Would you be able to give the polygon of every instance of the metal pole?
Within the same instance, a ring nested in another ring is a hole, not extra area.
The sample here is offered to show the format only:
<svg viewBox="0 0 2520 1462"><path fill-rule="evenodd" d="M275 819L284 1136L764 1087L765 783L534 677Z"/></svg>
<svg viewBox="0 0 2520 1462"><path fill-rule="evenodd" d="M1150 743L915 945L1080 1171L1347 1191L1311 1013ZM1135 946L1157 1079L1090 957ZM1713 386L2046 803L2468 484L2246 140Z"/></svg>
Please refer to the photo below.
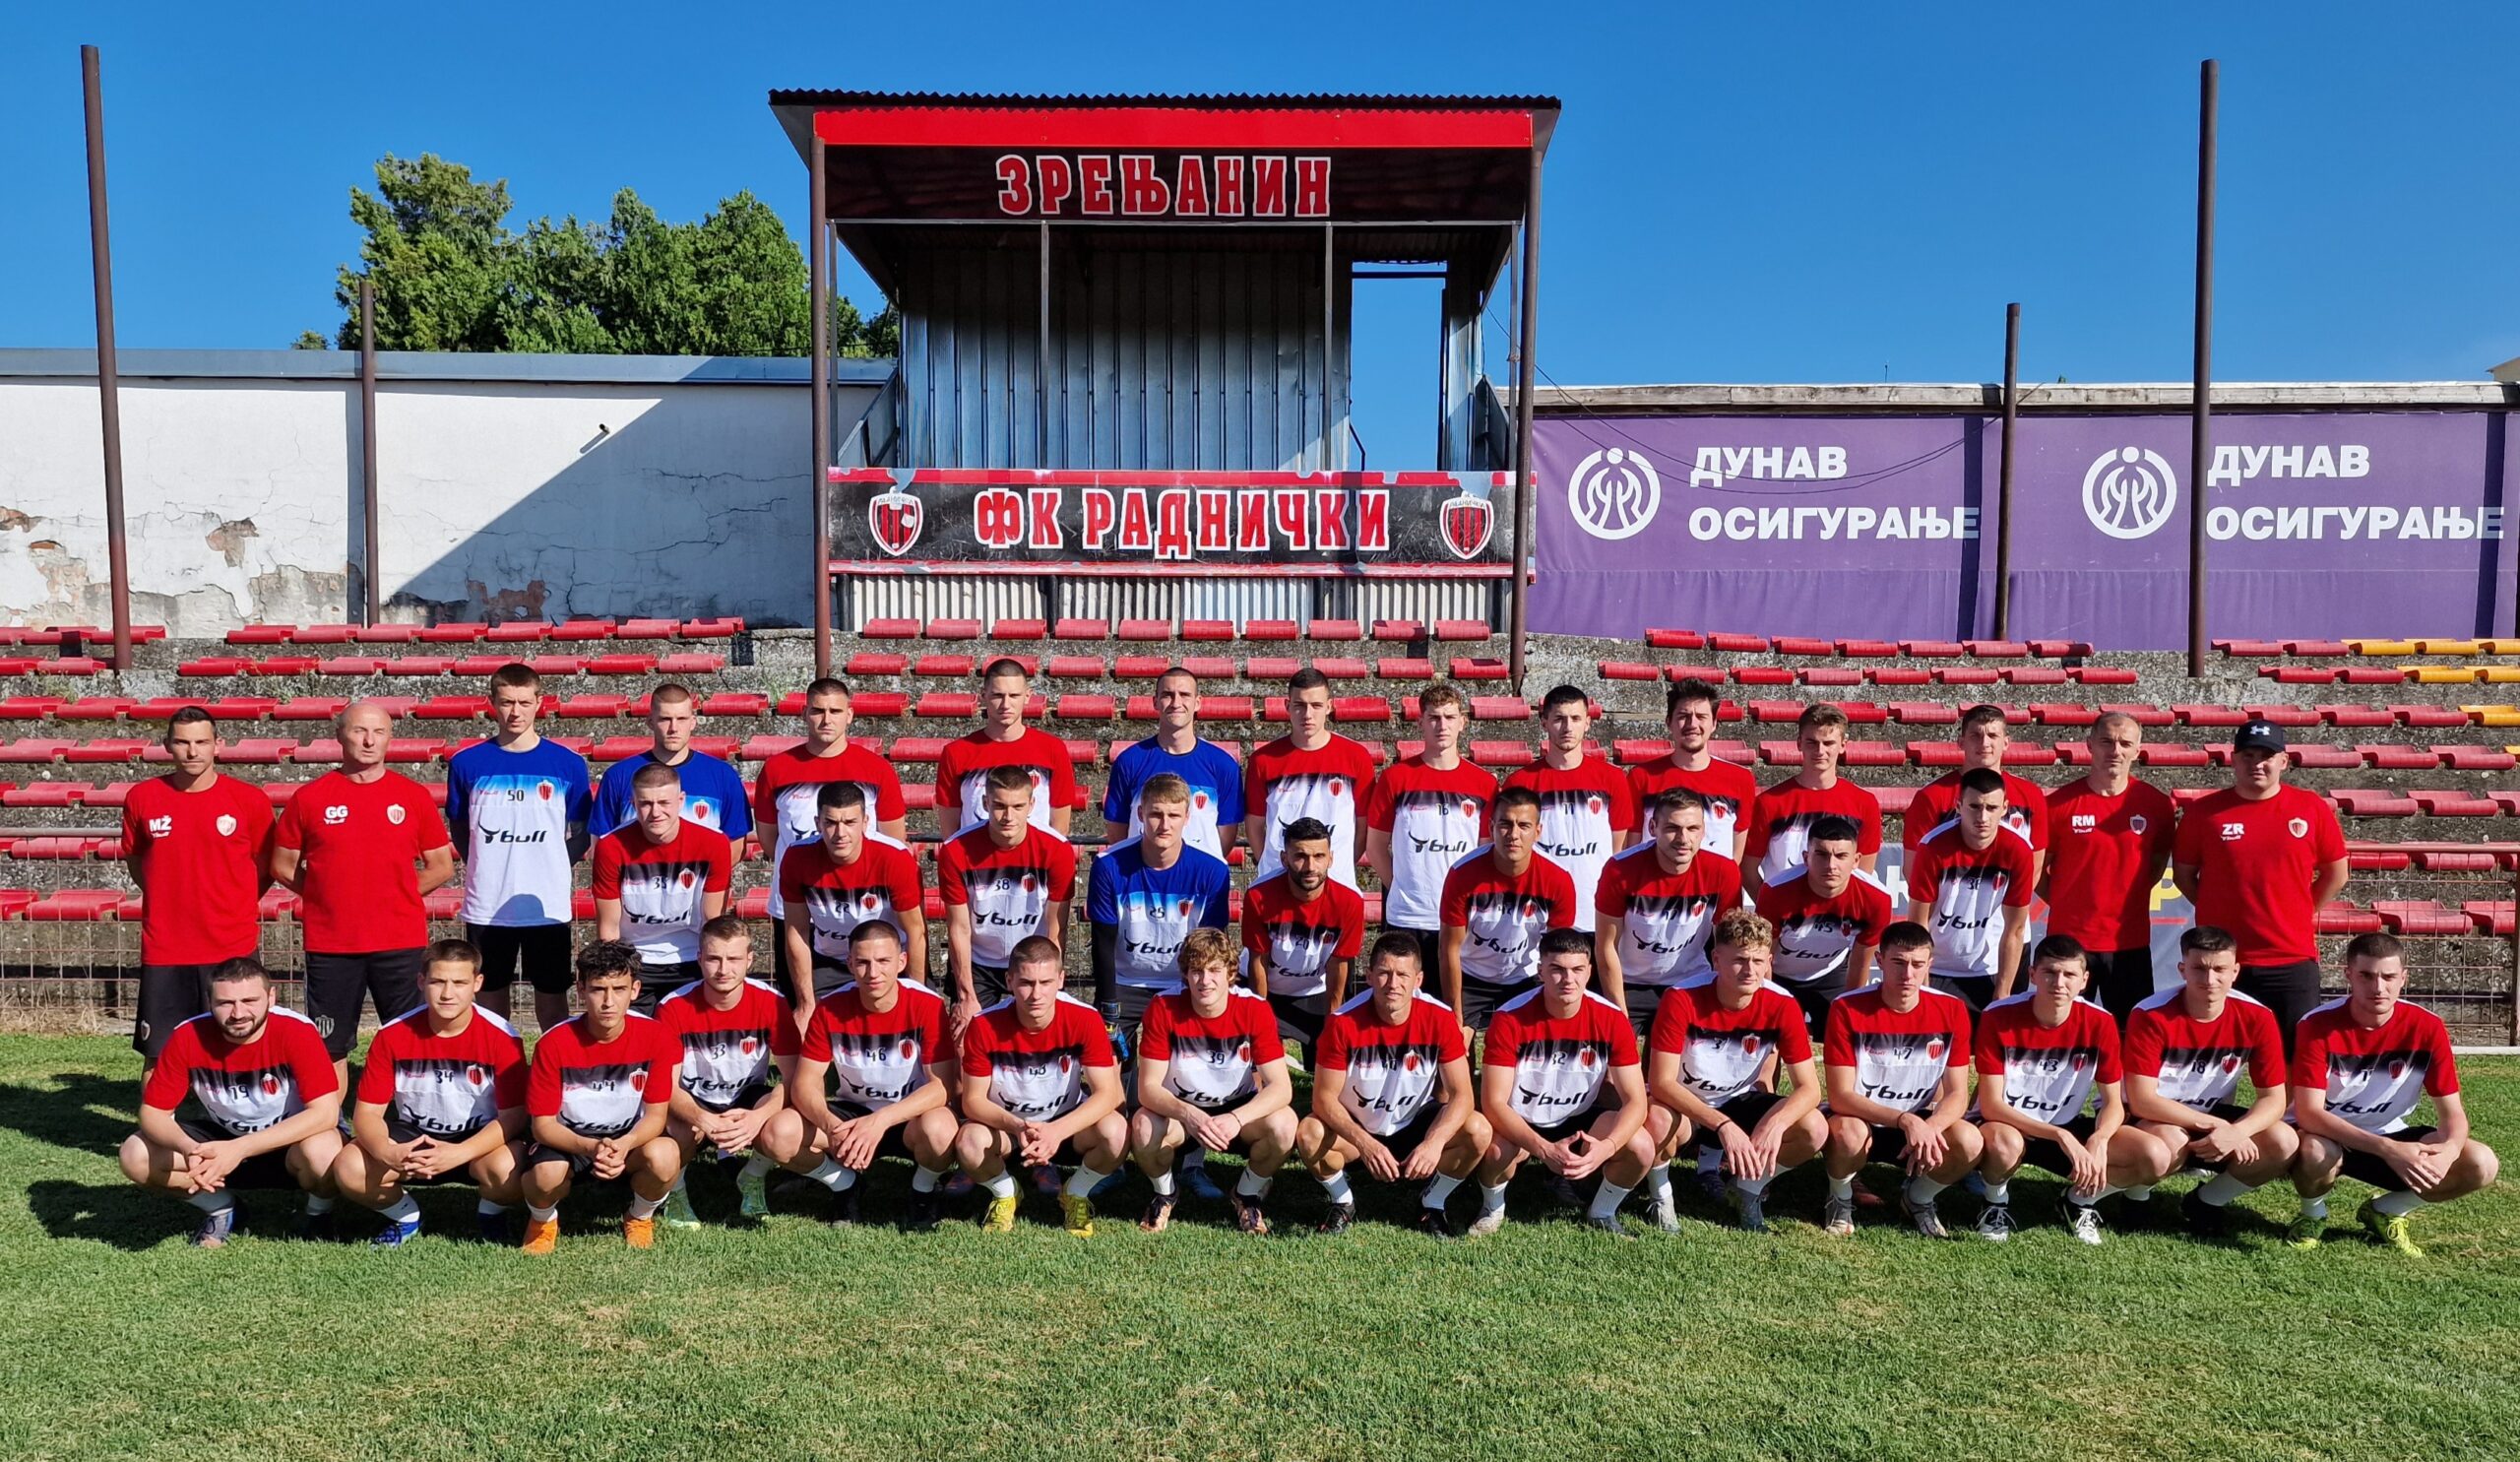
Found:
<svg viewBox="0 0 2520 1462"><path fill-rule="evenodd" d="M380 552L377 382L373 282L363 277L360 286L361 344L360 358L360 385L362 448L363 575L365 582L363 624L374 625L381 621Z"/></svg>
<svg viewBox="0 0 2520 1462"><path fill-rule="evenodd" d="M1510 610L1510 675L1517 694L1523 694L1527 663L1527 608L1530 559L1536 508L1533 473L1533 429L1536 365L1534 350L1537 319L1537 260L1540 242L1542 153L1535 147L1530 160L1530 182L1520 271L1521 314L1518 333L1516 401L1515 471L1516 494Z"/></svg>
<svg viewBox="0 0 2520 1462"><path fill-rule="evenodd" d="M1037 374L1040 398L1037 466L1045 469L1052 466L1050 455L1052 394L1051 387L1051 271L1050 256L1051 232L1046 218L1039 225L1039 329L1037 349Z"/></svg>
<svg viewBox="0 0 2520 1462"><path fill-rule="evenodd" d="M2512 1044L2520 1046L2520 872L2515 872L2512 891L2515 925L2512 940L2510 970L2512 1002L2510 1036Z"/></svg>
<svg viewBox="0 0 2520 1462"><path fill-rule="evenodd" d="M809 299L811 311L811 361L809 372L811 407L810 448L812 459L810 501L812 510L814 661L816 677L829 676L832 663L832 589L830 569L830 534L827 507L830 453L830 282L827 258L825 145L816 130L809 147Z"/></svg>
<svg viewBox="0 0 2520 1462"><path fill-rule="evenodd" d="M2013 513L2013 493L2018 393L2018 352L2021 306L2016 302L2007 304L2003 376L2003 411L2000 445L1993 617L1994 639L2010 640L2010 582Z"/></svg>
<svg viewBox="0 0 2520 1462"><path fill-rule="evenodd" d="M99 51L94 44L81 46L92 238L97 373L102 440L102 459L113 644L111 665L119 672L131 667L130 595L118 392L118 372L113 312Z"/></svg>
<svg viewBox="0 0 2520 1462"><path fill-rule="evenodd" d="M2207 644L2207 511L2204 489L2209 469L2211 444L2211 362L2213 235L2216 192L2216 142L2219 79L2218 61L2208 58L2201 66L2192 409L2188 586L2188 670L2192 679L2205 675Z"/></svg>

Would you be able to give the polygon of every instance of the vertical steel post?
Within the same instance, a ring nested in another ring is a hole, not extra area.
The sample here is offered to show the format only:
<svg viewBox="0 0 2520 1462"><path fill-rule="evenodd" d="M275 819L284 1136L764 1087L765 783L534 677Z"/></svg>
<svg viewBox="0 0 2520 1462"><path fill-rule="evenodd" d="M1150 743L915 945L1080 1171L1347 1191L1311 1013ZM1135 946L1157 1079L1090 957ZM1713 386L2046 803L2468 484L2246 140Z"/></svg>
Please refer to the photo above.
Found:
<svg viewBox="0 0 2520 1462"><path fill-rule="evenodd" d="M2512 940L2509 972L2511 983L2511 1009L2510 1042L2520 1046L2520 871L2515 871L2512 891L2515 925Z"/></svg>
<svg viewBox="0 0 2520 1462"><path fill-rule="evenodd" d="M2017 301L2006 306L2002 416L1999 466L1993 618L1993 635L1998 641L2011 639L2011 566L2018 390L2018 350L2021 307Z"/></svg>
<svg viewBox="0 0 2520 1462"><path fill-rule="evenodd" d="M2216 147L2219 76L2218 61L2208 58L2201 65L2195 285L2188 575L2188 670L2192 679L2205 675L2207 644L2207 509L2205 489L2211 454L2211 354L2214 222L2216 194Z"/></svg>
<svg viewBox="0 0 2520 1462"><path fill-rule="evenodd" d="M99 51L94 44L81 46L96 340L96 359L102 441L102 460L113 645L111 664L118 672L131 668L130 595L118 392L118 374L112 293Z"/></svg>
<svg viewBox="0 0 2520 1462"><path fill-rule="evenodd" d="M370 626L380 622L383 596L380 579L380 552L377 378L377 365L374 321L374 295L372 279L361 279L359 299L361 326L360 376L363 542L362 570L365 586L362 622Z"/></svg>
<svg viewBox="0 0 2520 1462"><path fill-rule="evenodd" d="M811 362L808 373L811 404L810 449L812 461L809 497L812 513L814 661L816 677L829 676L832 660L832 588L830 566L830 534L827 508L830 450L830 281L827 250L825 148L817 126L809 147L809 219L808 233Z"/></svg>
<svg viewBox="0 0 2520 1462"><path fill-rule="evenodd" d="M1053 466L1050 454L1052 402L1051 377L1051 231L1046 217L1039 224L1039 329L1037 347L1037 381L1040 395L1037 467L1047 469Z"/></svg>
<svg viewBox="0 0 2520 1462"><path fill-rule="evenodd" d="M1515 467L1516 495L1510 607L1510 675L1517 694L1523 694L1527 663L1527 609L1531 553L1536 512L1536 490L1533 476L1533 430L1536 366L1537 264L1540 242L1543 155L1537 147L1532 152L1520 273L1520 317L1517 346Z"/></svg>

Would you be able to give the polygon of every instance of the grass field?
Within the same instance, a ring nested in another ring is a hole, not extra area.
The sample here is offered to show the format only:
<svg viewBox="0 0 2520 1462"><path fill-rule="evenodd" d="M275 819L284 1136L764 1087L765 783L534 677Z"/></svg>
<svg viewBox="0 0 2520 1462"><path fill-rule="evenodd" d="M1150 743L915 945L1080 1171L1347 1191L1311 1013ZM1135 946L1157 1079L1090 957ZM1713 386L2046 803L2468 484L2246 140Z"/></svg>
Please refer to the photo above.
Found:
<svg viewBox="0 0 2520 1462"><path fill-rule="evenodd" d="M1440 1245L1377 1221L1406 1215L1405 1197L1360 1183L1367 1218L1346 1240L1240 1239L1193 1203L1164 1237L1135 1231L1136 1185L1092 1240L1067 1238L1040 1199L1015 1237L985 1238L965 1220L927 1237L825 1227L820 1189L774 1188L783 1210L764 1230L665 1234L650 1254L621 1248L616 1199L570 1206L561 1253L542 1261L441 1237L395 1253L251 1238L214 1254L185 1246L192 1209L121 1183L111 1152L130 1127L137 1059L110 1038L0 1037L0 1444L10 1457L335 1458L1287 1457L2432 1458L2520 1456L2520 1197L2511 1185L2416 1219L2430 1258L2411 1263L2364 1241L2350 1219L2364 1190L2341 1187L2329 1245L2299 1255L2277 1241L2290 1191L2270 1189L2231 1247L2137 1232L2087 1251L2045 1220L2052 1184L2020 1179L2015 1206L2037 1223L2008 1245L1925 1242L1881 1219L1845 1244L1811 1228L1816 1175L1779 1184L1774 1236L1745 1238L1695 1209L1684 1235L1620 1244L1518 1185L1514 1224L1492 1240ZM2468 1101L2486 1140L2520 1147L2520 1059L2469 1061ZM433 1226L469 1233L466 1190L425 1200ZM1302 1177L1281 1183L1281 1211L1309 1224L1319 1191ZM872 1179L869 1220L896 1213L905 1169ZM695 1180L703 1214L730 1212L732 1187L711 1174ZM247 1200L277 1230L282 1198Z"/></svg>

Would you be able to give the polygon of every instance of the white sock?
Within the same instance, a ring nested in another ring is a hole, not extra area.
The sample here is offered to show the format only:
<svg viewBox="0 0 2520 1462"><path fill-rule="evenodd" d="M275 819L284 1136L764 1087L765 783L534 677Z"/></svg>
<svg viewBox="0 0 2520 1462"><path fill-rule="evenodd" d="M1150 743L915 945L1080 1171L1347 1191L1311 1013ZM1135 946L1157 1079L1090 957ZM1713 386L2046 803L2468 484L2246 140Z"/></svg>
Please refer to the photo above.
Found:
<svg viewBox="0 0 2520 1462"><path fill-rule="evenodd" d="M626 1209L626 1218L633 1220L651 1218L665 1200L662 1197L652 1199L634 1192L628 1202Z"/></svg>
<svg viewBox="0 0 2520 1462"><path fill-rule="evenodd" d="M911 1190L914 1192L930 1192L937 1188L945 1176L943 1170L931 1170L924 1167L915 1167L911 1181Z"/></svg>
<svg viewBox="0 0 2520 1462"><path fill-rule="evenodd" d="M2426 1200L2411 1191L2388 1191L2370 1201L2375 1211L2390 1217L2402 1217L2424 1206Z"/></svg>
<svg viewBox="0 0 2520 1462"><path fill-rule="evenodd" d="M335 1198L308 1193L304 1198L304 1212L309 1216L321 1216L329 1213L334 1209Z"/></svg>
<svg viewBox="0 0 2520 1462"><path fill-rule="evenodd" d="M536 1223L546 1223L555 1222L557 1217L557 1204L544 1207L527 1203L530 1220Z"/></svg>
<svg viewBox="0 0 2520 1462"><path fill-rule="evenodd" d="M1922 1207L1930 1204L1947 1185L1920 1174L1910 1179L1906 1190L1909 1201L1916 1206Z"/></svg>
<svg viewBox="0 0 2520 1462"><path fill-rule="evenodd" d="M1669 1207L1673 1203L1673 1197L1669 1164L1659 1164L1648 1169L1642 1184L1648 1189L1652 1202L1659 1206Z"/></svg>
<svg viewBox="0 0 2520 1462"><path fill-rule="evenodd" d="M854 1171L843 1167L833 1160L826 1157L816 1168L806 1175L811 1179L821 1183L834 1193L844 1192L853 1185L858 1176Z"/></svg>
<svg viewBox="0 0 2520 1462"><path fill-rule="evenodd" d="M1441 1209L1463 1180L1461 1177L1444 1175L1439 1172L1428 1182L1421 1194L1421 1206Z"/></svg>
<svg viewBox="0 0 2520 1462"><path fill-rule="evenodd" d="M1588 1211L1588 1216L1597 1219L1612 1215L1634 1189L1615 1185L1605 1179L1601 1184Z"/></svg>
<svg viewBox="0 0 2520 1462"><path fill-rule="evenodd" d="M1336 1205L1353 1207L1354 1202L1350 1178L1343 1170L1318 1179L1327 1197ZM1439 1174L1436 1182L1445 1181Z"/></svg>
<svg viewBox="0 0 2520 1462"><path fill-rule="evenodd" d="M1736 1179L1734 1185L1742 1192L1752 1197L1762 1197L1776 1175L1772 1174L1768 1176L1751 1179Z"/></svg>
<svg viewBox="0 0 2520 1462"><path fill-rule="evenodd" d="M217 1214L234 1207L234 1195L231 1190L222 1189L215 1191L196 1191L187 1195L187 1201L207 1213Z"/></svg>
<svg viewBox="0 0 2520 1462"><path fill-rule="evenodd" d="M1176 1176L1170 1171L1149 1176L1149 1180L1156 1194L1160 1196L1170 1196L1176 1191Z"/></svg>
<svg viewBox="0 0 2520 1462"><path fill-rule="evenodd" d="M1236 1185L1237 1194L1246 1198L1257 1198L1265 1196L1271 1184L1271 1179L1246 1169Z"/></svg>
<svg viewBox="0 0 2520 1462"><path fill-rule="evenodd" d="M766 1177L773 1166L771 1160L757 1152L746 1160L739 1171L739 1176L745 1180L753 1180Z"/></svg>
<svg viewBox="0 0 2520 1462"><path fill-rule="evenodd" d="M1111 1175L1107 1173L1099 1173L1081 1164L1069 1176L1062 1189L1067 1197L1085 1197L1090 1195L1094 1187Z"/></svg>
<svg viewBox="0 0 2520 1462"><path fill-rule="evenodd" d="M2150 1183L2125 1187L2121 1191L2130 1202L2149 1202L2153 1195L2153 1189Z"/></svg>
<svg viewBox="0 0 2520 1462"><path fill-rule="evenodd" d="M1828 1194L1830 1198L1838 1200L1853 1200L1855 1177L1851 1175L1844 1177L1832 1176L1828 1177Z"/></svg>
<svg viewBox="0 0 2520 1462"><path fill-rule="evenodd" d="M1501 1211L1505 1204L1506 1183L1491 1185L1480 1184L1480 1213Z"/></svg>
<svg viewBox="0 0 2520 1462"><path fill-rule="evenodd" d="M510 1205L498 1203L486 1198L478 1198L476 1202L476 1213L483 1215L502 1215L508 1212Z"/></svg>
<svg viewBox="0 0 2520 1462"><path fill-rule="evenodd" d="M420 1217L418 1204L406 1192L393 1203L378 1212L392 1224L416 1223Z"/></svg>
<svg viewBox="0 0 2520 1462"><path fill-rule="evenodd" d="M2002 1180L1986 1180L1984 1184L1984 1198L1987 1203L2000 1206L2008 1204L2009 1196L2009 1178Z"/></svg>
<svg viewBox="0 0 2520 1462"><path fill-rule="evenodd" d="M1011 1198L1017 1195L1016 1181L1011 1174L1002 1170L999 1174L979 1180L982 1186L995 1198Z"/></svg>
<svg viewBox="0 0 2520 1462"><path fill-rule="evenodd" d="M2210 1206L2225 1206L2252 1189L2251 1185L2244 1183L2228 1174L2219 1174L2196 1190L2200 1200Z"/></svg>
<svg viewBox="0 0 2520 1462"><path fill-rule="evenodd" d="M2300 1199L2299 1206L2300 1217L2325 1221L2329 1216L2328 1204L2324 1195L2318 1196L2304 1196Z"/></svg>
<svg viewBox="0 0 2520 1462"><path fill-rule="evenodd" d="M2088 1197L2083 1197L2069 1190L2065 1196L2065 1201L2068 1205L2076 1207L2089 1207L2113 1194L2128 1191L2122 1188L2105 1185L2097 1192Z"/></svg>

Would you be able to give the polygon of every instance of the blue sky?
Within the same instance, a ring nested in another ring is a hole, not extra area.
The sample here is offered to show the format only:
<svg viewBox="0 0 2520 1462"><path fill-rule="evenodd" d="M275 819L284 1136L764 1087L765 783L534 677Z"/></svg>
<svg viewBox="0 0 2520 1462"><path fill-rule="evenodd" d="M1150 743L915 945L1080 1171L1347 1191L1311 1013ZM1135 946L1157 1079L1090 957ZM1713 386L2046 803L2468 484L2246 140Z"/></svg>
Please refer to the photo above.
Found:
<svg viewBox="0 0 2520 1462"><path fill-rule="evenodd" d="M2507 145L2520 12L2510 7L2136 5L1962 12L1892 6L1569 6L1513 9L1478 4L650 6L220 7L132 2L109 7L17 6L0 23L0 346L76 346L93 341L76 45L104 46L121 343L126 347L276 347L333 322L332 271L356 248L346 198L380 154L433 151L510 180L518 216L601 213L624 184L675 219L749 187L796 222L805 173L764 102L772 87L1040 91L1323 90L1553 93L1567 105L1547 173L1540 362L1557 382L1985 380L1999 371L2003 303L2024 302L2026 378L2180 379L2188 370L2196 62L2220 57L2224 93L2217 375L2224 379L2474 379L2520 350L2520 197ZM1431 330L1403 294L1366 317L1379 339L1363 367L1415 385L1431 377ZM1405 427L1368 419L1369 441L1418 433L1414 412Z"/></svg>

